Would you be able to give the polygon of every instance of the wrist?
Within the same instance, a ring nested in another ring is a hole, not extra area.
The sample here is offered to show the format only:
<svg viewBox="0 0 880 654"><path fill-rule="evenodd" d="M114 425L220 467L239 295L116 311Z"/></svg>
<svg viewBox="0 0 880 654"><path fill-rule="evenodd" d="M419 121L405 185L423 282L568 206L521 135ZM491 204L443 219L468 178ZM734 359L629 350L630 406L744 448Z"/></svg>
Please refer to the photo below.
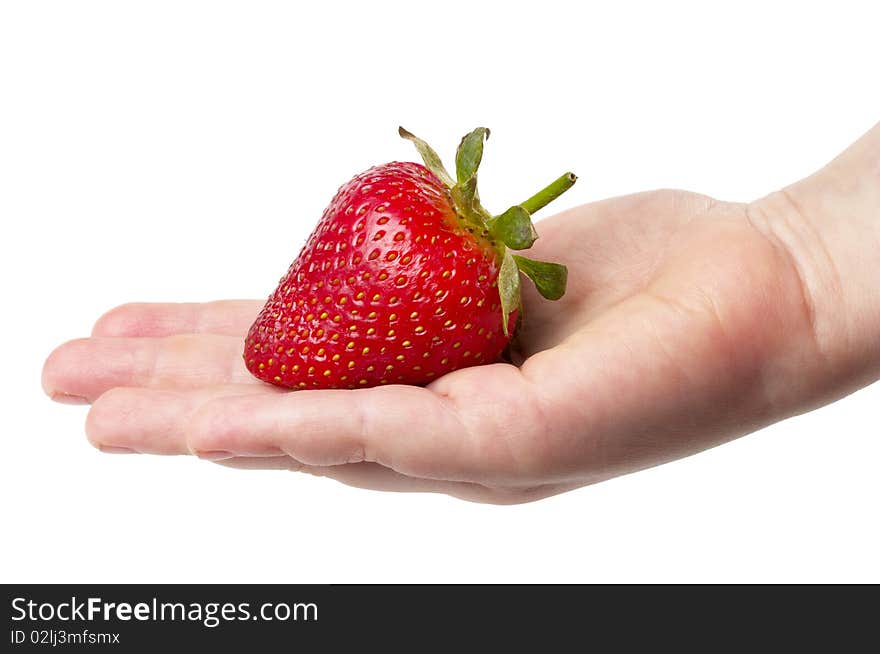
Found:
<svg viewBox="0 0 880 654"><path fill-rule="evenodd" d="M805 307L810 319L825 381L829 384L838 384L844 393L880 377L880 124L830 164L812 176L750 204L747 212L753 225L786 254L800 278Z"/></svg>

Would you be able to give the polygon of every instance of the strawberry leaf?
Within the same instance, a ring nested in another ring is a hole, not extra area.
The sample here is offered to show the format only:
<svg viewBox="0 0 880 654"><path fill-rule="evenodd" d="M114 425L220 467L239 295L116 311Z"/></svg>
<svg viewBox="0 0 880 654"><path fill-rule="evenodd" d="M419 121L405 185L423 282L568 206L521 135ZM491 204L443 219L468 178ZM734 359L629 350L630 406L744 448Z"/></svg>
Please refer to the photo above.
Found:
<svg viewBox="0 0 880 654"><path fill-rule="evenodd" d="M516 205L511 207L493 220L490 231L495 238L501 241L513 250L522 250L530 248L538 237L529 212L521 206Z"/></svg>
<svg viewBox="0 0 880 654"><path fill-rule="evenodd" d="M398 127L399 135L403 138L412 141L423 160L426 167L445 185L451 188L454 184L453 180L445 168L438 154L424 141L402 127Z"/></svg>
<svg viewBox="0 0 880 654"><path fill-rule="evenodd" d="M535 260L516 255L511 256L520 271L532 280L540 294L545 298L551 300L557 300L564 295L567 281L567 268L560 264Z"/></svg>
<svg viewBox="0 0 880 654"><path fill-rule="evenodd" d="M477 189L477 178L474 176L465 182L460 182L451 188L451 194L455 205L459 212L475 224L482 227L481 219L476 215L478 202Z"/></svg>
<svg viewBox="0 0 880 654"><path fill-rule="evenodd" d="M515 261L515 257L511 253L506 249L499 272L498 285L502 309L503 327L503 331L506 337L508 334L508 324L510 314L518 308L520 304L520 285L519 270Z"/></svg>
<svg viewBox="0 0 880 654"><path fill-rule="evenodd" d="M467 182L476 175L483 153L483 142L488 139L490 132L489 128L479 127L463 137L456 152L456 176L459 184L463 184Z"/></svg>

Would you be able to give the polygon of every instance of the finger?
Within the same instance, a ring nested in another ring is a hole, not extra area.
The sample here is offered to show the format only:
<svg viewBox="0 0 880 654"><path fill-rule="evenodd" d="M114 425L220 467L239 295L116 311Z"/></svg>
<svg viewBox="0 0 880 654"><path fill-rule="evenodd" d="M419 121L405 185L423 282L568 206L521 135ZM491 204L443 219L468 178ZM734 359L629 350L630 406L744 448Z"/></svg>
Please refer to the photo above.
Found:
<svg viewBox="0 0 880 654"><path fill-rule="evenodd" d="M191 452L187 437L192 431L196 416L219 405L224 406L242 397L250 397L254 390L248 385L228 385L196 390L170 390L135 388L115 388L102 395L91 408L86 423L86 430L89 441L103 452L131 452L170 455L183 455ZM376 490L416 492L438 492L473 501L506 504L530 501L566 490L555 485L524 487L488 487L479 483L457 482L434 478L420 479L405 475L375 463L321 466L304 464L273 446L249 444L250 456L234 456L227 451L200 450L195 453L207 458L230 457L216 462L232 467L252 469L280 469L300 471L331 478L352 486ZM265 385L259 393L280 399L290 395L279 389ZM313 396L321 392L309 391L296 394L304 396ZM353 394L359 391L339 391ZM429 452L426 456L437 456Z"/></svg>
<svg viewBox="0 0 880 654"><path fill-rule="evenodd" d="M243 337L263 306L263 302L248 300L224 300L204 303L130 303L119 306L107 312L98 319L92 331L92 336L109 337L159 337L180 334L213 334Z"/></svg>
<svg viewBox="0 0 880 654"><path fill-rule="evenodd" d="M193 419L188 447L195 453L224 452L238 456L262 456L283 453L309 466L329 466L367 461L377 462L411 476L455 480L462 474L459 469L471 456L467 451L474 443L453 412L449 410L439 396L424 388L404 386L388 386L353 391L339 390L293 392L282 396L254 396L226 398L207 402Z"/></svg>
<svg viewBox="0 0 880 654"><path fill-rule="evenodd" d="M98 398L87 419L88 437L97 445L124 447L144 452L181 453L187 450L208 459L286 454L307 465L324 466L366 461L378 463L409 476L452 481L472 481L514 486L535 482L522 474L523 455L514 455L512 446L519 438L519 429L530 433L532 420L516 408L502 409L511 401L497 395L499 388L520 397L525 390L517 386L519 373L513 366L498 364L477 370L467 369L443 378L435 390L406 386L391 386L353 391L306 391L286 393L267 385L256 385L251 393L246 386L218 386L208 389L115 388ZM457 397L464 397L469 410L462 416ZM513 426L498 432L496 421L510 422ZM453 380L473 379L469 387ZM529 406L528 398L519 400L521 406Z"/></svg>
<svg viewBox="0 0 880 654"><path fill-rule="evenodd" d="M255 387L249 384L218 386L188 391L120 387L111 389L96 400L90 410L86 420L86 433L89 440L96 448L106 452L122 452L127 451L150 454L171 455L185 455L190 453L186 443L189 420L198 408L208 401L256 392L271 394L284 392L272 386Z"/></svg>
<svg viewBox="0 0 880 654"><path fill-rule="evenodd" d="M331 466L308 466L286 455L259 457L236 457L215 462L221 465L234 468L252 470L283 470L307 473L316 476L330 478L355 487L380 491L411 492L436 492L449 494L459 487L477 486L464 482L450 482L439 480L421 479L407 476L375 463L364 462ZM487 491L486 487L481 487L483 491Z"/></svg>
<svg viewBox="0 0 880 654"><path fill-rule="evenodd" d="M256 395L206 403L193 418L189 446L194 452L225 451L232 455L258 456L282 452L308 465L325 466L366 461L378 463L408 476L453 481L473 481L504 485L533 483L522 470L529 457L516 450L535 420L528 412L532 405L517 369L505 363L459 371L446 376L430 388L397 385L355 390L302 391L274 397Z"/></svg>
<svg viewBox="0 0 880 654"><path fill-rule="evenodd" d="M100 337L74 340L64 344L51 353L44 366L42 380L44 391L51 396L77 396L92 401L109 389L118 386L133 386L179 388L194 388L210 385L234 383L260 383L246 370L242 358L243 340L235 337L202 334L173 336L161 338L110 338Z"/></svg>
<svg viewBox="0 0 880 654"><path fill-rule="evenodd" d="M356 488L384 492L439 493L474 502L497 504L514 504L533 501L571 489L552 486L527 489L494 489L475 483L422 479L406 476L378 464L366 462L323 467L307 466L287 456L243 457L224 460L216 463L227 467L250 470L284 470L307 473L316 476L328 478Z"/></svg>

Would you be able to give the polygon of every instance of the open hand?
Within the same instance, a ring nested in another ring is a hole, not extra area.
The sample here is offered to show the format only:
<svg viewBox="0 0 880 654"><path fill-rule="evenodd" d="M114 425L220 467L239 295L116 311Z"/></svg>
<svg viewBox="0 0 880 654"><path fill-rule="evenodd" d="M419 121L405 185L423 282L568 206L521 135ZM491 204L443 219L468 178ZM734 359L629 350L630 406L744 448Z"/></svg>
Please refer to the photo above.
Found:
<svg viewBox="0 0 880 654"><path fill-rule="evenodd" d="M299 470L370 489L441 492L470 500L505 503L533 500L691 454L829 400L873 379L880 361L877 337L866 328L880 313L876 301L866 304L861 283L865 254L856 266L850 254L865 252L864 237L880 232L869 216L860 231L826 234L823 221L835 212L813 213L815 182L809 181L750 205L726 203L680 191L659 191L618 198L576 208L539 223L535 256L565 263L569 269L569 291L560 302L542 302L529 286L524 291L524 329L515 340L514 361L458 370L425 387L391 386L354 390L286 392L251 378L241 357L244 336L263 301L228 301L199 304L129 304L100 317L91 337L62 344L47 360L43 376L44 389L55 399L91 403L86 429L90 441L102 451L194 455L236 468ZM860 202L874 201L874 194L863 191Z"/></svg>

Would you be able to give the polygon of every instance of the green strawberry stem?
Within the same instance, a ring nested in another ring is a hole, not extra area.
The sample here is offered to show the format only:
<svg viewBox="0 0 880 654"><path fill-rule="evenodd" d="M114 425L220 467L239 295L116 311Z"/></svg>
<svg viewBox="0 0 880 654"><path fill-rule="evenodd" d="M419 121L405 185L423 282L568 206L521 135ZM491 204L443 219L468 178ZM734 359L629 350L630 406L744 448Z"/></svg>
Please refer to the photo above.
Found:
<svg viewBox="0 0 880 654"><path fill-rule="evenodd" d="M572 187L578 178L571 171L561 176L546 187L519 205L531 214L535 213L557 198Z"/></svg>

